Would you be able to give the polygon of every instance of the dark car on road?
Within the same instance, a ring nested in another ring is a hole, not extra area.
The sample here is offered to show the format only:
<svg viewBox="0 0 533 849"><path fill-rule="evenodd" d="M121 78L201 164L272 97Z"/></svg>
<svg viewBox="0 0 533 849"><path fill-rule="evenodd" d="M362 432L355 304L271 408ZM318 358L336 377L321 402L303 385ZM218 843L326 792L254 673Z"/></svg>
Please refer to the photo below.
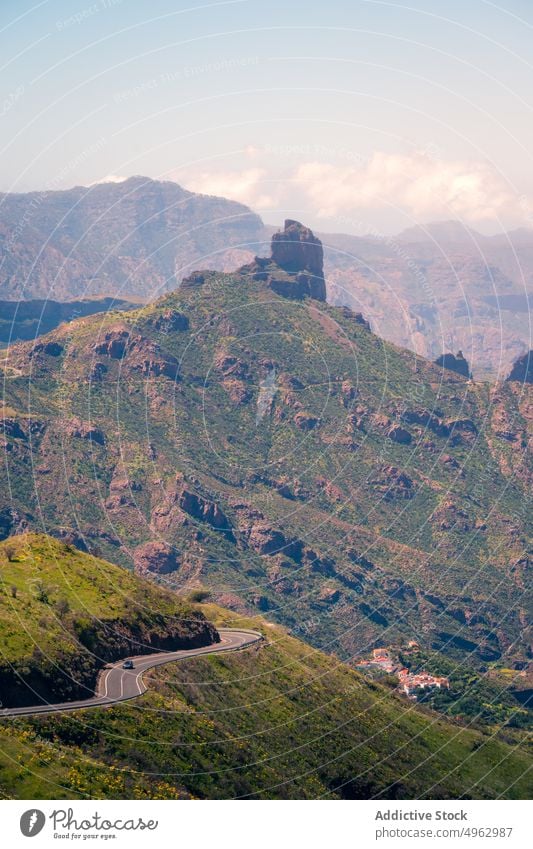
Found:
<svg viewBox="0 0 533 849"><path fill-rule="evenodd" d="M122 668L125 669L132 669L134 668L134 664L132 660L127 660L122 664Z"/></svg>

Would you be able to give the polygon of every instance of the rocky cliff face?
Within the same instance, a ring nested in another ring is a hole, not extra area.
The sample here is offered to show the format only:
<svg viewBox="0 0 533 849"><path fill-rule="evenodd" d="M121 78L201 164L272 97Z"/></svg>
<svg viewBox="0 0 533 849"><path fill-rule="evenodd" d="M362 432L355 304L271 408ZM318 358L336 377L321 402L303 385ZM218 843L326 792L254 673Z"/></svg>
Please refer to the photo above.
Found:
<svg viewBox="0 0 533 849"><path fill-rule="evenodd" d="M315 237L309 228L294 220L286 219L283 231L273 234L271 244L271 260L284 269L293 272L307 271L318 277L323 277L323 250L321 241Z"/></svg>
<svg viewBox="0 0 533 849"><path fill-rule="evenodd" d="M468 362L460 350L456 355L449 353L444 354L435 360L436 365L437 365L455 372L460 375L468 379L471 376Z"/></svg>
<svg viewBox="0 0 533 849"><path fill-rule="evenodd" d="M524 383L533 383L533 350L530 351L518 358L515 362L507 379L510 381L518 381Z"/></svg>
<svg viewBox="0 0 533 849"><path fill-rule="evenodd" d="M409 348L429 359L435 359L444 348L453 352L461 348L467 353L475 379L504 380L516 359L530 343L529 311L533 289L533 230L520 230L488 237L466 229L454 222L444 222L442 226L430 225L392 236L362 237L339 234L319 234L324 244L325 265L329 302L337 304L346 304L363 312L379 335L395 343Z"/></svg>
<svg viewBox="0 0 533 849"><path fill-rule="evenodd" d="M265 282L273 292L283 297L298 300L308 297L322 301L326 301L326 287L323 266L323 250L321 241L315 237L309 228L296 221L287 219L283 231L272 234L270 258L256 257L253 263L242 268L241 272L252 276L256 280Z"/></svg>

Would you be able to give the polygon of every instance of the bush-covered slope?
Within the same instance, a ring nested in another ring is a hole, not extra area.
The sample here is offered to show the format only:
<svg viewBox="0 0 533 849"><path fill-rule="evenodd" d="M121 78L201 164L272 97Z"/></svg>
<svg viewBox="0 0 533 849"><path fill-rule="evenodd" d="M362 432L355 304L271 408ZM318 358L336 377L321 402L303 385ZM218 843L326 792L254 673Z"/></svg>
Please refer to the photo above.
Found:
<svg viewBox="0 0 533 849"><path fill-rule="evenodd" d="M189 796L204 798L498 798L526 798L530 788L530 755L487 735L447 723L434 714L424 713L383 686L369 682L330 655L312 649L263 620L246 620L209 605L205 614L220 625L261 628L267 639L260 647L168 665L149 674L149 691L137 701L108 709L57 716L11 720L0 726L0 786L5 794L19 798L171 798Z"/></svg>
<svg viewBox="0 0 533 849"><path fill-rule="evenodd" d="M384 342L372 333L360 315L304 295L311 290L304 257L300 270L261 260L233 274L194 273L178 291L145 308L117 316L95 316L60 328L41 340L37 349L28 344L15 345L3 359L5 464L0 506L0 533L6 535L37 526L178 588L206 584L224 605L250 613L261 610L317 645L348 655L366 653L370 645L416 636L423 646L482 664L506 657L510 664L528 662L527 611L531 469L526 449L532 414L531 387L511 382L493 388L473 382Z"/></svg>
<svg viewBox="0 0 533 849"><path fill-rule="evenodd" d="M134 653L150 652L158 648L183 648L209 644L216 639L216 631L200 612L171 593L135 576L123 569L79 551L45 535L23 534L0 544L0 690L3 707L89 697L93 691L97 673L104 663Z"/></svg>

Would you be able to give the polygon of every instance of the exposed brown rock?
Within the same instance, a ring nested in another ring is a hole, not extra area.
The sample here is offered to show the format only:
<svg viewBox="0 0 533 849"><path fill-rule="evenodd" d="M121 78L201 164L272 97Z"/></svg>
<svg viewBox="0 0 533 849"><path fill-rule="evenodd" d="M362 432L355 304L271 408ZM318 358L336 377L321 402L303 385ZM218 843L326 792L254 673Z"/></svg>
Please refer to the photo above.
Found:
<svg viewBox="0 0 533 849"><path fill-rule="evenodd" d="M180 559L176 551L165 542L157 541L148 542L136 548L134 552L134 564L136 572L142 574L148 573L161 574L169 574L178 570L180 566Z"/></svg>
<svg viewBox="0 0 533 849"><path fill-rule="evenodd" d="M275 528L264 516L260 511L245 503L235 501L230 505L238 512L238 528L247 544L259 554L270 556L280 554L299 562L303 551L303 545L301 541L293 538L287 538L281 530Z"/></svg>
<svg viewBox="0 0 533 849"><path fill-rule="evenodd" d="M341 595L339 590L330 587L324 586L320 591L318 595L318 600L324 603L329 604L334 604L339 601Z"/></svg>
<svg viewBox="0 0 533 849"><path fill-rule="evenodd" d="M470 531L474 524L466 512L458 505L450 499L445 499L432 514L432 519L438 526L440 530Z"/></svg>
<svg viewBox="0 0 533 849"><path fill-rule="evenodd" d="M132 492L142 490L142 485L135 481L130 481L124 470L120 470L117 474L117 470L110 482L109 495L105 503L107 510L116 510L125 507L136 507L135 501Z"/></svg>
<svg viewBox="0 0 533 849"><path fill-rule="evenodd" d="M395 425L389 429L387 433L388 438L397 443L400 444L406 445L411 443L412 439L410 432L398 425Z"/></svg>
<svg viewBox="0 0 533 849"><path fill-rule="evenodd" d="M295 276L283 278L274 276L269 278L269 286L274 292L280 296L296 300L302 300L306 297L311 297L317 300L325 301L325 283L318 278L304 272L298 272Z"/></svg>
<svg viewBox="0 0 533 849"><path fill-rule="evenodd" d="M181 288L185 289L194 288L204 285L207 275L210 273L206 271L193 271L189 276L184 277L181 283Z"/></svg>
<svg viewBox="0 0 533 849"><path fill-rule="evenodd" d="M285 270L293 272L306 271L319 277L323 277L323 251L321 241L314 236L311 230L295 220L287 219L284 225L284 231L273 234L271 245L271 257L274 262Z"/></svg>
<svg viewBox="0 0 533 849"><path fill-rule="evenodd" d="M127 345L130 335L129 331L126 327L120 326L111 329L106 333L103 340L97 343L94 347L95 353L101 355L108 356L114 359L121 359L125 354Z"/></svg>
<svg viewBox="0 0 533 849"><path fill-rule="evenodd" d="M221 384L228 394L231 400L236 404L244 404L250 401L252 397L252 392L246 385L244 382L236 379L227 378L222 380Z"/></svg>
<svg viewBox="0 0 533 849"><path fill-rule="evenodd" d="M102 446L105 446L105 436L102 430L96 426L83 421L77 417L67 422L65 426L65 430L66 434L75 438L83 439Z"/></svg>
<svg viewBox="0 0 533 849"><path fill-rule="evenodd" d="M214 528L224 533L229 539L234 540L233 530L229 520L218 504L184 487L183 487L178 496L177 502L181 510L199 521L205 522Z"/></svg>
<svg viewBox="0 0 533 849"><path fill-rule="evenodd" d="M468 443L472 443L478 432L475 423L466 417L465 419L450 419L446 421L446 425L449 431L450 445L457 445L464 442Z"/></svg>
<svg viewBox="0 0 533 849"><path fill-rule="evenodd" d="M315 237L310 229L296 221L288 219L285 223L284 230L273 235L271 245L271 259L257 257L252 264L243 267L240 272L251 275L254 280L263 281L274 291L281 296L298 300L308 297L322 301L326 301L326 288L323 270L323 254L322 243Z"/></svg>
<svg viewBox="0 0 533 849"><path fill-rule="evenodd" d="M11 507L7 507L0 511L0 541L10 536L23 533L28 529L29 523L33 517L30 515L24 515L17 510Z"/></svg>
<svg viewBox="0 0 533 849"><path fill-rule="evenodd" d="M226 377L230 377L242 380L250 378L250 370L248 364L244 361L233 355L228 354L226 351L219 351L216 355L214 361L215 368Z"/></svg>
<svg viewBox="0 0 533 849"><path fill-rule="evenodd" d="M357 431L365 432L364 419L364 415L358 411L363 408L357 408L356 411L347 416L346 423L346 429L349 433L353 434Z"/></svg>
<svg viewBox="0 0 533 849"><path fill-rule="evenodd" d="M318 418L307 413L300 411L294 417L294 421L297 426L300 430L309 431L315 428L319 422Z"/></svg>
<svg viewBox="0 0 533 849"><path fill-rule="evenodd" d="M343 317L351 320L360 325L364 327L370 331L371 329L370 323L366 320L361 312L354 312L350 307L346 306L341 306L340 310Z"/></svg>
<svg viewBox="0 0 533 849"><path fill-rule="evenodd" d="M235 356L229 354L225 351L219 351L215 357L214 363L216 371L221 374L221 384L228 393L232 401L237 404L247 403L252 397L252 393L245 381L250 378L250 369L247 363Z"/></svg>
<svg viewBox="0 0 533 849"><path fill-rule="evenodd" d="M345 495L340 487L328 480L322 477L316 478L316 484L320 491L324 493L330 500L337 502L345 500Z"/></svg>
<svg viewBox="0 0 533 849"><path fill-rule="evenodd" d="M413 481L407 474L396 467L391 465L385 465L382 469L379 477L373 481L373 485L376 490L382 494L384 500L389 501L396 499L409 499L413 497L415 493Z"/></svg>
<svg viewBox="0 0 533 849"><path fill-rule="evenodd" d="M168 309L154 319L153 320L153 326L158 330L164 333L167 333L177 331L186 331L189 327L189 320L185 314L174 309Z"/></svg>
<svg viewBox="0 0 533 849"><path fill-rule="evenodd" d="M444 465L450 468L456 469L460 468L460 464L454 457L449 454L445 453L440 456L440 462Z"/></svg>
<svg viewBox="0 0 533 849"><path fill-rule="evenodd" d="M30 358L34 357L35 355L42 354L49 356L56 357L60 356L63 352L64 348L61 344L55 341L50 341L45 343L39 343L35 345L30 353Z"/></svg>
<svg viewBox="0 0 533 849"><path fill-rule="evenodd" d="M449 428L444 424L440 418L433 413L423 408L408 410L403 411L401 415L401 420L408 424L416 424L421 426L430 430L439 436L447 436L449 433Z"/></svg>
<svg viewBox="0 0 533 849"><path fill-rule="evenodd" d="M350 408L357 397L358 393L356 388L351 381L347 380L343 380L341 387L341 392L343 404L346 408Z"/></svg>
<svg viewBox="0 0 533 849"><path fill-rule="evenodd" d="M373 428L380 430L389 428L392 424L391 419L386 415L382 413L373 413L370 418Z"/></svg>

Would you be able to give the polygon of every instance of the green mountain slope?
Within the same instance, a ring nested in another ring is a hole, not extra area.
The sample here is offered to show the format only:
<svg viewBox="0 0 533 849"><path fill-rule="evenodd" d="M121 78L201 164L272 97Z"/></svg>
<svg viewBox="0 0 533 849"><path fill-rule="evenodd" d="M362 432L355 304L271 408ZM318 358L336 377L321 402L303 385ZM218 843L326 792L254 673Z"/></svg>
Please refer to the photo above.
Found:
<svg viewBox="0 0 533 849"><path fill-rule="evenodd" d="M18 798L311 798L528 798L531 755L488 735L451 725L434 714L425 713L381 685L371 683L335 659L302 643L264 621L246 620L208 604L206 614L220 625L260 627L268 639L260 647L161 667L149 675L149 692L134 702L104 710L6 721L0 725L0 784L3 794Z"/></svg>
<svg viewBox="0 0 533 849"><path fill-rule="evenodd" d="M93 691L98 671L107 662L130 654L150 652L158 648L177 648L207 645L217 638L215 630L199 611L171 593L142 580L123 569L79 551L45 535L23 534L0 544L0 690L3 707L89 697Z"/></svg>
<svg viewBox="0 0 533 849"><path fill-rule="evenodd" d="M14 346L3 358L6 461L0 508L0 529L5 537L26 527L41 528L176 587L208 586L222 604L245 613L264 612L314 644L345 656L366 653L371 645L416 636L422 646L482 665L505 656L509 664L527 662L528 495L532 474L526 454L528 424L531 420L530 387L511 382L493 387L473 382L384 342L372 333L360 315L322 302L322 289L311 234L302 227L294 251L252 263L233 274L193 273L178 291L145 308L118 316L93 316L44 336L37 350L27 343Z"/></svg>

